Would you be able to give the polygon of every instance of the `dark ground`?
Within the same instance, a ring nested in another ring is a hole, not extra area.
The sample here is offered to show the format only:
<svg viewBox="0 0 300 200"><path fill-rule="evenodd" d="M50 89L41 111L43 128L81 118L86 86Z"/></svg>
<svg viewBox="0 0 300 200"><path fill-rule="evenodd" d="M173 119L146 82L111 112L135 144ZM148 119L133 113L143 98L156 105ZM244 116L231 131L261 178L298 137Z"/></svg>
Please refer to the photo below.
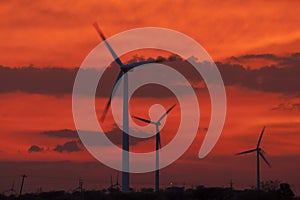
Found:
<svg viewBox="0 0 300 200"><path fill-rule="evenodd" d="M194 189L185 189L182 187L171 187L156 193L151 188L147 189L142 189L138 192L134 192L124 193L120 192L118 188L112 188L106 189L99 191L77 191L72 193L68 193L64 191L60 191L42 192L36 193L24 194L20 197L12 195L8 196L0 195L0 200L12 200L16 199L27 200L181 200L185 199L190 200L255 200L259 199L264 200L300 200L300 198L294 197L294 193L290 188L289 184L283 183L277 188L265 188L265 191L258 192L254 190L234 190L230 188L207 188L200 186Z"/></svg>

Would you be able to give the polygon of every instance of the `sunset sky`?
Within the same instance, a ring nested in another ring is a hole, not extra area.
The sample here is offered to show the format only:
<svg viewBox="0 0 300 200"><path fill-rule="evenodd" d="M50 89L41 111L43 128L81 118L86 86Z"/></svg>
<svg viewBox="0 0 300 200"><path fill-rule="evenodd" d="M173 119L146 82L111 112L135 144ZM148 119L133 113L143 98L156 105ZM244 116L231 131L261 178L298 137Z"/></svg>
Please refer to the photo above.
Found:
<svg viewBox="0 0 300 200"><path fill-rule="evenodd" d="M101 42L93 26L93 22L98 22L107 37L130 29L144 27L160 27L172 29L186 34L203 46L217 64L224 81L227 97L227 115L223 131L217 144L211 153L201 161L198 157L198 152L207 129L210 115L210 103L209 96L200 79L190 79L196 89L201 111L201 119L197 135L193 143L183 156L173 164L161 170L161 187L168 187L171 181L176 185L189 187L198 185L213 186L228 186L232 178L235 188L249 188L255 185L255 155L235 156L234 154L244 150L254 148L262 128L266 126L262 147L273 168L268 168L263 162L261 166L262 180L277 180L290 183L296 193L300 195L300 177L299 173L300 161L300 66L300 3L296 1L270 1L265 3L240 1L187 1L101 1L97 0L83 1L16 1L0 1L0 129L0 192L10 188L15 180L15 189L19 188L21 173L28 175L24 190L31 193L41 186L44 190L60 189L71 190L77 187L79 178L83 178L86 189L97 189L109 186L111 173L116 178L117 172L105 166L92 157L84 147L77 136L72 114L72 88L77 69L91 50ZM145 95L141 88L130 102L130 113L148 118L148 111L151 105L160 103L167 108L177 100L162 89L160 94ZM179 105L170 114L162 131L162 146L172 140L178 127L180 112ZM153 187L154 173L131 175L131 186L136 188L145 187ZM119 131L114 124L109 112L108 118L103 125L108 137L116 144L120 144ZM154 139L142 141L137 139L132 139L132 150L136 152L152 151L154 147ZM110 90L96 97L96 108L98 114L102 112ZM112 65L109 78L105 79L103 84L111 85L117 73ZM136 54L132 53L120 58L128 61ZM186 62L178 60L172 66L185 66ZM159 53L145 53L155 58ZM173 62L166 61L171 67ZM142 51L137 56L144 56Z"/></svg>

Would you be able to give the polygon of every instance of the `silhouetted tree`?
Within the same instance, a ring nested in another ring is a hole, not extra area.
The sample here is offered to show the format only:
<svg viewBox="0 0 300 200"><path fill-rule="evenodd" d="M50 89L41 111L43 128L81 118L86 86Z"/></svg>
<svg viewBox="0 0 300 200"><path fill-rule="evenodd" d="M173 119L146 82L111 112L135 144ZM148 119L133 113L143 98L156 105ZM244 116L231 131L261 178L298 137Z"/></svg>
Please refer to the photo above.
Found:
<svg viewBox="0 0 300 200"><path fill-rule="evenodd" d="M280 181L278 180L272 181L274 180L267 180L269 181L265 181L261 182L261 190L265 192L273 192L278 190L279 189Z"/></svg>
<svg viewBox="0 0 300 200"><path fill-rule="evenodd" d="M280 185L280 189L278 191L282 200L291 200L293 199L295 195L293 191L291 189L289 184L287 183L281 183Z"/></svg>

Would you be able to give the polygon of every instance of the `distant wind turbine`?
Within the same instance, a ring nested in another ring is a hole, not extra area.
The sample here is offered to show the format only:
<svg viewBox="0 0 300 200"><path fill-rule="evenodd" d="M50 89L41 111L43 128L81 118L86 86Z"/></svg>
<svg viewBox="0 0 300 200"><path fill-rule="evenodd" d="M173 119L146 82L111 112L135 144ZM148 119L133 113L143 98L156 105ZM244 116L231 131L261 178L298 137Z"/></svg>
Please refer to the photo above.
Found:
<svg viewBox="0 0 300 200"><path fill-rule="evenodd" d="M125 192L129 192L129 136L129 132L128 109L128 76L127 72L135 68L136 67L146 64L160 62L158 61L146 61L138 62L127 64L123 64L122 62L115 52L106 39L106 38L103 33L99 27L97 23L93 23L96 30L110 52L114 59L117 64L119 65L120 69L119 73L113 87L116 90L118 86L118 81L122 78L120 77L124 76L123 99L123 123L122 146L122 150L123 148L122 155L122 191ZM112 92L107 103L103 113L101 117L101 121L103 122L110 106L113 96L113 92Z"/></svg>
<svg viewBox="0 0 300 200"><path fill-rule="evenodd" d="M13 180L11 188L7 190L6 189L3 193L4 195L7 194L12 195L16 195L17 193L15 189L14 188L14 182Z"/></svg>
<svg viewBox="0 0 300 200"><path fill-rule="evenodd" d="M256 148L254 149L249 150L238 153L236 155L246 154L254 152L256 152L257 162L257 190L260 191L260 157L262 157L262 158L266 164L270 167L271 167L270 163L267 160L262 149L261 147L260 149L260 145L265 129L265 127L263 127L263 128L258 141L257 144Z"/></svg>
<svg viewBox="0 0 300 200"><path fill-rule="evenodd" d="M117 173L116 182L117 183L113 184L113 178L111 174L110 179L110 187L107 189L112 193L113 192L120 191L121 185L120 186L118 179L119 181L119 173Z"/></svg>
<svg viewBox="0 0 300 200"><path fill-rule="evenodd" d="M142 121L148 124L154 124L156 127L156 163L155 180L155 191L158 192L159 190L159 149L161 148L161 144L160 135L159 127L161 124L161 120L165 118L170 111L177 105L175 104L169 108L156 122L154 122L150 120L145 119L140 117L134 116L132 117L138 120Z"/></svg>
<svg viewBox="0 0 300 200"><path fill-rule="evenodd" d="M84 192L83 183L84 185L83 179L79 178L78 187L72 191L75 192L79 191L80 193L80 199L84 199Z"/></svg>
<svg viewBox="0 0 300 200"><path fill-rule="evenodd" d="M74 192L79 191L81 193L82 193L84 189L83 190L83 186L84 182L83 184L83 179L79 178L78 185L78 187L72 191Z"/></svg>

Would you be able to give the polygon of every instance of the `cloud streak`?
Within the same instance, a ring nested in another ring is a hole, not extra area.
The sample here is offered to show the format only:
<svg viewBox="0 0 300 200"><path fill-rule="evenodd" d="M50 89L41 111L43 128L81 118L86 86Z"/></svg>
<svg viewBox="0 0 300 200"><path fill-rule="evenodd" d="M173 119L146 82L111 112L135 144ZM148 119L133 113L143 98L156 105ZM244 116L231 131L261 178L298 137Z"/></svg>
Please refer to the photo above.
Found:
<svg viewBox="0 0 300 200"><path fill-rule="evenodd" d="M39 152L44 152L44 148L40 147L36 145L32 145L28 150L28 153Z"/></svg>
<svg viewBox="0 0 300 200"><path fill-rule="evenodd" d="M59 138L61 139L66 138L78 139L79 141L79 136L76 130L64 129L60 130L54 130L44 131L39 134L44 135L48 137ZM112 142L117 145L121 145L122 143L122 131L118 127L114 127L112 130L105 132L106 137L112 141L110 142ZM56 151L60 152L67 151L68 153L68 149L72 149L76 150L77 149L75 143L78 140L74 141L76 140L69 142L68 144L66 143L62 145L58 145L53 149ZM129 136L131 146L132 145L136 145L146 140L154 139L153 137L145 138L139 138L131 136ZM99 132L87 131L83 131L87 134L96 134ZM136 131L132 130L131 130L132 133ZM81 145L81 143L78 144Z"/></svg>
<svg viewBox="0 0 300 200"><path fill-rule="evenodd" d="M300 103L280 103L280 104L272 108L272 110L280 110L295 111L300 111Z"/></svg>
<svg viewBox="0 0 300 200"><path fill-rule="evenodd" d="M57 145L53 150L60 153L66 152L69 153L83 151L79 146L79 141L69 141L67 142L62 145Z"/></svg>
<svg viewBox="0 0 300 200"><path fill-rule="evenodd" d="M39 134L44 135L51 137L62 138L78 138L78 135L76 130L64 129L60 130L56 130L44 131Z"/></svg>

